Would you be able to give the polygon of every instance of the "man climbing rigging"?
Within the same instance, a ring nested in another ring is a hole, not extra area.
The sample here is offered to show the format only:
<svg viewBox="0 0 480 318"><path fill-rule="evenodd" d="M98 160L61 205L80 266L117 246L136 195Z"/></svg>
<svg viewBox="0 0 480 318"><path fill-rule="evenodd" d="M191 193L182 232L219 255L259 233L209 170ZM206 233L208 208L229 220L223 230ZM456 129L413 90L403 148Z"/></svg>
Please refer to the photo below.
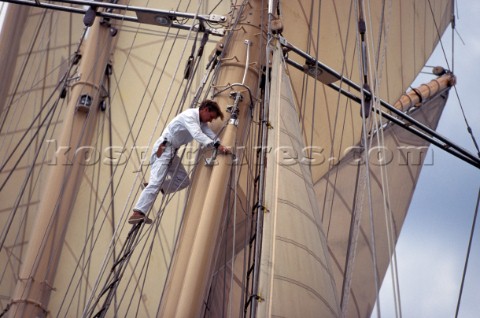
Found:
<svg viewBox="0 0 480 318"><path fill-rule="evenodd" d="M215 133L207 126L209 122L220 117L223 121L223 114L218 104L212 100L204 100L201 104L199 108L191 108L186 110L175 117L167 126L158 140L154 143L152 154L150 158L151 169L149 182L142 192L133 211L128 221L131 224L136 224L143 221L148 224L152 224L152 220L146 216L160 191L164 194L175 192L187 187L190 183L189 177L176 152L179 147L188 143L194 139L204 146L209 147L216 147L220 153L227 154L231 153L230 149L220 144L216 137ZM165 180L168 175L170 180Z"/></svg>

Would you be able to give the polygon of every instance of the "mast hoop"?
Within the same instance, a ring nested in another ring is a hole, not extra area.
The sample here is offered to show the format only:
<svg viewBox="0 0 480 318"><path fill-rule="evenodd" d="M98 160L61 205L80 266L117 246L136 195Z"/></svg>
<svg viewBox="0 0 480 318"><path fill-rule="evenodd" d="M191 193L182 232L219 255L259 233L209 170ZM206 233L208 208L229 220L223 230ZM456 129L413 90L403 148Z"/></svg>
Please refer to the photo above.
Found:
<svg viewBox="0 0 480 318"><path fill-rule="evenodd" d="M27 298L25 299L13 299L7 306L6 310L8 311L13 304L23 304L21 303L27 304L31 304L38 308L46 315L48 315L49 312L47 308L46 308L39 302ZM2 316L1 314L0 317Z"/></svg>

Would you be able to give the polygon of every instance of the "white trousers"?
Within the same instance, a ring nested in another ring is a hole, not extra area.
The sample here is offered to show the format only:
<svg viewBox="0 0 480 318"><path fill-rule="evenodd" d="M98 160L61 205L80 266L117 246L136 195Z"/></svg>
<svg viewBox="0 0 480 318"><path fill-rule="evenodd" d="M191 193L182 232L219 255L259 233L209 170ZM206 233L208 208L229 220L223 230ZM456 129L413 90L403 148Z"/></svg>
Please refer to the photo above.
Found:
<svg viewBox="0 0 480 318"><path fill-rule="evenodd" d="M175 149L168 144L159 159L154 152L154 154L152 154L150 162L151 166L150 178L147 186L143 190L133 210L146 214L151 208L161 189L164 195L165 194L176 192L187 187L190 183L188 175L180 159L176 154Z"/></svg>

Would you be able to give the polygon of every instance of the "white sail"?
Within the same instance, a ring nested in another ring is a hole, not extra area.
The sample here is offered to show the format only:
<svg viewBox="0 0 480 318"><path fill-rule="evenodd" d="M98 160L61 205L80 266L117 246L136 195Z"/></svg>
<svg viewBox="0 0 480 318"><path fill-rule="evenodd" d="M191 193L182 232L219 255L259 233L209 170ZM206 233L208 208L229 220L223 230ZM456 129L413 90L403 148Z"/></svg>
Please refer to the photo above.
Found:
<svg viewBox="0 0 480 318"><path fill-rule="evenodd" d="M369 315L374 306L383 277L393 257L394 248L403 224L420 171L424 161L431 165L432 158L427 157L428 143L399 127L392 126L387 128L381 136L375 136L368 148L368 170L364 168L365 154L362 146L355 147L323 178L316 184L318 200L325 203L319 213L323 228L326 234L331 255L338 295L347 295L348 305L345 310L349 317L363 317ZM430 127L436 127L446 101L446 96L439 96L413 112L412 116ZM352 179L358 181L352 184ZM350 289L347 293L344 288Z"/></svg>
<svg viewBox="0 0 480 318"><path fill-rule="evenodd" d="M316 199L307 158L303 157L306 149L303 139L293 92L282 54L281 46L276 46L273 51L270 109L269 115L270 121L269 142L270 150L266 174L265 207L264 223L259 294L263 299L258 306L258 317L286 316L291 317L301 316L306 317L338 317L340 313L339 300L335 291L335 284L332 274L326 239L318 213L320 208Z"/></svg>

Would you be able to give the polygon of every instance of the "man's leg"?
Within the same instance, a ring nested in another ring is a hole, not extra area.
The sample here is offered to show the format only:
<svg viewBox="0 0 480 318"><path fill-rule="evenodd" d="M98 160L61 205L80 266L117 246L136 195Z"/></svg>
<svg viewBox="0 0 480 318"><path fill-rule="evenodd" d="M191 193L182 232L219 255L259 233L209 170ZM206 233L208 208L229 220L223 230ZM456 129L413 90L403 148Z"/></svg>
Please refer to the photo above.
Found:
<svg viewBox="0 0 480 318"><path fill-rule="evenodd" d="M190 181L187 173L179 157L175 155L173 159L171 164L168 169L168 175L170 176L170 180L165 180L162 186L162 192L165 194L172 193L184 189L190 185Z"/></svg>
<svg viewBox="0 0 480 318"><path fill-rule="evenodd" d="M129 219L129 223L132 224L138 223L143 220L147 223L152 223L151 219L147 218L146 215L150 210L160 190L162 184L165 178L168 171L169 164L172 153L171 148L167 147L161 157L155 159L151 166L150 178L147 186L143 190L133 210L133 214Z"/></svg>

